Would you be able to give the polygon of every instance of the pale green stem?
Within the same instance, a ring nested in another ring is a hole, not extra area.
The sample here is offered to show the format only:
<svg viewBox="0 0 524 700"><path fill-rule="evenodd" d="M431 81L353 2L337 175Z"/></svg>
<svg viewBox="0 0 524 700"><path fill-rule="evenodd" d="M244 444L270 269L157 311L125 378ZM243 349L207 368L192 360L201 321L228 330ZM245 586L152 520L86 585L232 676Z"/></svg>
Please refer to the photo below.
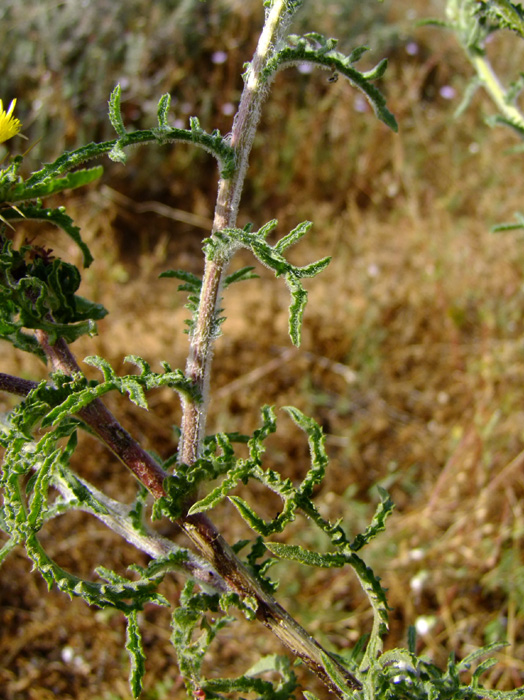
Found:
<svg viewBox="0 0 524 700"><path fill-rule="evenodd" d="M468 52L469 58L477 73L478 78L504 117L524 129L524 116L521 111L507 100L507 92L499 80L486 56L472 52Z"/></svg>
<svg viewBox="0 0 524 700"><path fill-rule="evenodd" d="M233 126L231 144L236 153L236 168L231 178L219 180L213 227L213 233L236 226L239 203L244 183L250 153L260 116L261 105L267 93L267 84L262 77L262 71L287 29L297 6L292 9L288 0L275 0L269 12L252 61L247 72L245 85ZM189 398L183 400L182 437L179 458L181 463L192 464L199 457L206 426L209 381L215 336L214 328L221 297L222 281L234 248L220 258L206 259L205 268L196 323L191 336L191 345L186 366L186 375L197 384L204 402L199 404Z"/></svg>
<svg viewBox="0 0 524 700"><path fill-rule="evenodd" d="M146 553L154 559L157 559L184 551L186 559L177 563L171 568L195 579L204 587L214 592L223 593L228 590L224 581L208 563L188 550L182 548L160 535L144 523L141 524L141 532L134 526L131 516L131 507L114 500L80 477L75 475L78 480L104 508L99 510L91 508L88 504L82 503L76 504L75 509L90 513L104 523L107 527L130 543L138 549ZM75 500L75 495L67 481L58 474L55 474L53 484L61 494L66 501Z"/></svg>

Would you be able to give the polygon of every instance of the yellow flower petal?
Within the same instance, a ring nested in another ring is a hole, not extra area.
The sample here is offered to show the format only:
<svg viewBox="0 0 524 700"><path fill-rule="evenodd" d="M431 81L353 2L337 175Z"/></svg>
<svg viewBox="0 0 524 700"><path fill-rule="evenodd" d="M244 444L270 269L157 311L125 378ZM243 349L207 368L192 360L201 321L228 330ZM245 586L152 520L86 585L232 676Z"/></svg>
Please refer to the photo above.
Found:
<svg viewBox="0 0 524 700"><path fill-rule="evenodd" d="M18 134L22 127L21 121L12 115L16 104L16 99L11 101L8 112L4 111L2 99L0 102L0 144Z"/></svg>

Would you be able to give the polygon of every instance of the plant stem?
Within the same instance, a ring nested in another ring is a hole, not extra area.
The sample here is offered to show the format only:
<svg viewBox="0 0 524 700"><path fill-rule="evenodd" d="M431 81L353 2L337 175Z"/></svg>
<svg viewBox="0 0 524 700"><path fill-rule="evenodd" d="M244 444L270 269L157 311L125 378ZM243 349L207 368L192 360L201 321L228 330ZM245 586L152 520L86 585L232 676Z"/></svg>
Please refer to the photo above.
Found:
<svg viewBox="0 0 524 700"><path fill-rule="evenodd" d="M138 549L146 553L155 560L172 553L176 554L182 550L186 555L186 559L177 563L173 569L191 577L205 587L211 587L214 592L225 593L228 589L226 583L212 568L208 562L188 550L184 550L170 540L160 535L144 523L141 524L141 531L137 530L131 519L131 507L114 500L85 480L76 475L76 479L91 493L96 500L104 506L105 512L97 511L84 504L77 505L77 509L90 513L101 521L110 529ZM71 500L75 495L66 479L56 474L53 484L66 500Z"/></svg>
<svg viewBox="0 0 524 700"><path fill-rule="evenodd" d="M299 3L291 3L287 0L274 0L265 22L253 59L245 75L245 85L232 129L231 142L236 158L236 165L232 178L221 178L219 182L212 233L236 226L238 209L248 164L249 156L260 117L262 103L267 93L267 84L262 77L262 71L277 45L282 39L294 13L298 9ZM183 401L182 434L179 461L191 465L199 457L206 426L208 403L208 393L217 311L220 301L223 278L234 248L220 257L206 260L197 318L191 337L191 344L186 367L186 374L197 386L204 401L200 405L188 398Z"/></svg>
<svg viewBox="0 0 524 700"><path fill-rule="evenodd" d="M498 108L506 119L511 122L524 129L524 116L520 110L507 99L507 92L500 82L489 61L485 55L481 55L472 51L468 51L468 55L469 59L476 71L479 79L486 90Z"/></svg>
<svg viewBox="0 0 524 700"><path fill-rule="evenodd" d="M454 29L458 40L475 70L479 81L485 89L505 119L521 130L524 130L524 116L522 112L514 103L514 99L510 99L508 91L500 82L485 52L485 46L487 35L487 29L481 25L478 14L480 3L475 0L447 0L446 12L449 23ZM521 26L519 31L523 31Z"/></svg>

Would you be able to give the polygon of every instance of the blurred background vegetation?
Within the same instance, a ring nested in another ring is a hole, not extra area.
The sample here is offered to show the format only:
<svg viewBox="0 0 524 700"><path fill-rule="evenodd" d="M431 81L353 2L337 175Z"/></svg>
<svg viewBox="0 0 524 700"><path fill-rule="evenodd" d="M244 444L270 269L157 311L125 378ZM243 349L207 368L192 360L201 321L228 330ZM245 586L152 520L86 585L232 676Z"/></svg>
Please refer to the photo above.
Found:
<svg viewBox="0 0 524 700"><path fill-rule="evenodd" d="M510 644L486 679L493 687L510 688L524 683L523 564L524 370L524 249L519 233L491 234L490 226L510 219L522 205L522 159L513 133L484 123L494 109L481 91L461 118L453 118L472 73L452 33L416 24L422 17L444 17L443 1L324 0L306 3L293 28L296 33L314 30L339 38L342 51L363 43L374 49L361 60L369 67L386 55L390 66L380 85L401 128L396 136L374 118L361 96L342 80L330 84L326 72L285 71L276 79L255 144L239 222L259 225L278 217L280 236L304 218L315 222L308 244L296 251L297 261L333 254L333 262L323 276L311 282L302 349L291 350L286 331L287 291L261 270L260 279L227 292L225 333L216 348L210 430L253 430L261 403L294 404L323 423L332 465L317 499L323 513L342 518L348 529L363 527L375 507L377 482L389 490L398 507L389 528L367 556L389 590L392 624L388 647L405 644L408 625L417 625L420 651L442 665L451 651L460 657L489 641L507 640ZM124 117L129 129L152 126L160 94L172 94L172 124L184 126L196 114L206 130L229 131L242 86L242 64L251 58L262 21L261 0L127 0L40 0L3 0L1 7L0 96L5 104L15 97L27 142L16 139L3 145L6 155L32 147L25 161L30 169L90 140L112 138L106 100L117 81L122 85ZM133 150L126 167L106 161L104 178L88 190L55 198L55 204L66 204L97 258L84 274L82 294L105 304L111 313L100 325L100 336L76 343L77 357L100 353L120 367L126 353L142 354L156 369L161 359L183 367L187 348L184 300L170 281L157 279L165 267L201 271L200 242L209 230L216 193L216 166L210 157L181 145ZM16 551L0 573L0 697L12 700L59 698L129 699L124 625L118 614L92 610L45 588L22 552ZM370 626L370 613L356 583L346 571L315 572L287 564L275 567L281 601L326 645L348 650ZM41 534L45 547L60 564L87 577L98 563L123 571L139 555L82 513L51 522ZM143 612L147 667L145 699L185 698L169 638L169 615L165 610L148 609ZM176 448L179 408L168 391L152 395L150 413L138 412L115 397L109 401L135 435L164 458ZM212 675L237 674L263 653L282 651L268 633L239 624L224 632L207 667ZM76 469L115 497L134 497L134 483L103 449L85 437ZM268 464L293 479L303 475L309 461L303 437L284 416L268 455ZM490 42L489 51L497 70L509 82L517 77L524 53L517 38L506 32ZM18 240L29 237L79 265L78 253L62 234L29 224L15 233ZM43 367L0 346L2 369L33 378L46 376ZM247 534L225 505L215 518L231 541ZM175 603L182 583L172 578L164 583L164 594ZM311 535L300 521L289 534L307 547ZM257 506L270 515L276 504L256 492ZM163 534L180 538L167 523L158 524ZM252 263L242 255L234 264Z"/></svg>

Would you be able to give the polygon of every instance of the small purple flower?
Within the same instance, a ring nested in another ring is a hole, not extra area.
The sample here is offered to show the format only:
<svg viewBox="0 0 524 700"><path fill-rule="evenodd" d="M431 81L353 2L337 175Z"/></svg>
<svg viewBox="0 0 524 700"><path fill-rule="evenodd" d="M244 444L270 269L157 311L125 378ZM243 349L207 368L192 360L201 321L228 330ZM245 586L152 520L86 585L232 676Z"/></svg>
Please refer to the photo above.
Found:
<svg viewBox="0 0 524 700"><path fill-rule="evenodd" d="M227 102L222 105L221 110L224 115L229 116L234 114L235 110L235 106L232 102Z"/></svg>
<svg viewBox="0 0 524 700"><path fill-rule="evenodd" d="M223 51L219 50L215 52L214 52L211 57L211 61L215 64L222 64L226 62L227 60L227 53Z"/></svg>
<svg viewBox="0 0 524 700"><path fill-rule="evenodd" d="M441 97L447 100L451 100L455 98L456 94L456 90L451 86L449 85L445 85L440 88L439 93Z"/></svg>

